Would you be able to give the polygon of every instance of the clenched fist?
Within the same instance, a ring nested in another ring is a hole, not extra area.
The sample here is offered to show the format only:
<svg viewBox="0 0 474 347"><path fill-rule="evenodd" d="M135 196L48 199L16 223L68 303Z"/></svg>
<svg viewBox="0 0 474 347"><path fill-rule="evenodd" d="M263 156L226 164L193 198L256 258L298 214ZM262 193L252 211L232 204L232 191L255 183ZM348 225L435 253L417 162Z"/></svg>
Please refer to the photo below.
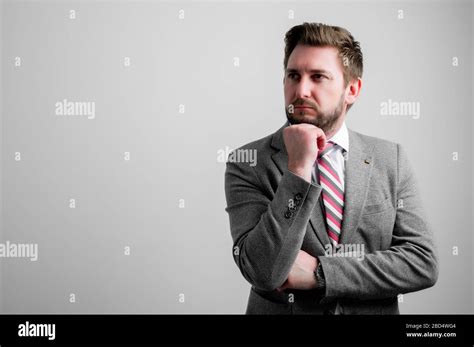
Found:
<svg viewBox="0 0 474 347"><path fill-rule="evenodd" d="M283 131L284 142L288 153L288 169L295 174L300 176L310 183L311 181L311 173L313 165L317 158L318 152L324 149L326 142L326 137L323 131L314 125L304 123L288 126Z"/></svg>

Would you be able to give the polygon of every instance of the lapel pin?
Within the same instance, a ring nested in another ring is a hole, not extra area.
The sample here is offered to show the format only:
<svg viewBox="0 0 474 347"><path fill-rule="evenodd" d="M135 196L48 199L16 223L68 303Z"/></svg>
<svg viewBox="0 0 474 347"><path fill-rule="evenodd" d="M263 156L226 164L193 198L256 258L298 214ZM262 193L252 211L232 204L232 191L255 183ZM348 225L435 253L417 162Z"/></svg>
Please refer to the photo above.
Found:
<svg viewBox="0 0 474 347"><path fill-rule="evenodd" d="M367 159L366 159L363 161L367 164L370 164L370 161Z"/></svg>

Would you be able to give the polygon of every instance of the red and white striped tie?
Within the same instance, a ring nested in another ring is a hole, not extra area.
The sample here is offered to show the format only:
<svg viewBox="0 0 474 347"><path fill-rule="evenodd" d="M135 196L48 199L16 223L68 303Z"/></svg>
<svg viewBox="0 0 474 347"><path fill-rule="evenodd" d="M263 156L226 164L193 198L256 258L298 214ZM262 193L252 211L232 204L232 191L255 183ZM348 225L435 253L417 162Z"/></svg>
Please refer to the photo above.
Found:
<svg viewBox="0 0 474 347"><path fill-rule="evenodd" d="M318 155L317 163L318 161L319 180L323 190L321 192L325 208L326 224L329 237L333 245L337 245L341 236L342 222L344 207L344 189L340 178L336 171L328 159L326 154L333 149L335 143L328 141L325 147Z"/></svg>

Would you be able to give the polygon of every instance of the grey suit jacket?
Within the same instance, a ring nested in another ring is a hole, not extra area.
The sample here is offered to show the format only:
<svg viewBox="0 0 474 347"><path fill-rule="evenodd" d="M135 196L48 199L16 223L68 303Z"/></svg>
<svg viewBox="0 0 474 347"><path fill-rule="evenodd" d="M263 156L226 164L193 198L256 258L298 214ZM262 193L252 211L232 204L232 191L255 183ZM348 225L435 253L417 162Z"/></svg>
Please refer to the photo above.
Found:
<svg viewBox="0 0 474 347"><path fill-rule="evenodd" d="M399 144L360 134L349 129L349 152L345 167L345 203L340 244L353 245L364 249L364 255L337 257L327 252L330 241L327 234L320 195L322 188L318 183L310 183L287 169L288 157L283 139L284 124L276 133L241 147L237 150L257 150L257 164L253 166L246 162L227 161L225 176L225 191L233 245L232 253L235 261L243 276L251 285L246 314L399 314L397 295L427 288L434 285L438 276L438 261L432 233L424 216L414 176L406 154ZM284 283L300 249L318 258L322 265L326 283L326 290L287 290L280 292L275 289Z"/></svg>

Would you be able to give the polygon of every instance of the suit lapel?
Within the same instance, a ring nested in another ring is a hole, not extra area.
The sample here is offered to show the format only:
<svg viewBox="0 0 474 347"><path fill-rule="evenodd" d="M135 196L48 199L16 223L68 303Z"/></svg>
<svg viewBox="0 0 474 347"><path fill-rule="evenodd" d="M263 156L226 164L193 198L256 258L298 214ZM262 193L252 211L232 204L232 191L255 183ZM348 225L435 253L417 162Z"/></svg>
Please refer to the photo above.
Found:
<svg viewBox="0 0 474 347"><path fill-rule="evenodd" d="M313 210L313 212L310 217L310 224L312 228L320 242L324 246L330 244L330 240L327 231L325 220L325 216L323 214L323 210L322 208L321 197Z"/></svg>
<svg viewBox="0 0 474 347"><path fill-rule="evenodd" d="M370 149L364 143L357 133L349 129L349 150L347 159L345 165L345 182L344 197L345 201L340 242L342 244L349 244L359 223L360 217L364 207L369 186L371 172L373 165L373 157Z"/></svg>
<svg viewBox="0 0 474 347"><path fill-rule="evenodd" d="M286 122L274 135L272 139L271 146L278 151L271 155L274 162L279 170L282 176L288 164L288 155L284 144L283 135L283 131L286 126Z"/></svg>

